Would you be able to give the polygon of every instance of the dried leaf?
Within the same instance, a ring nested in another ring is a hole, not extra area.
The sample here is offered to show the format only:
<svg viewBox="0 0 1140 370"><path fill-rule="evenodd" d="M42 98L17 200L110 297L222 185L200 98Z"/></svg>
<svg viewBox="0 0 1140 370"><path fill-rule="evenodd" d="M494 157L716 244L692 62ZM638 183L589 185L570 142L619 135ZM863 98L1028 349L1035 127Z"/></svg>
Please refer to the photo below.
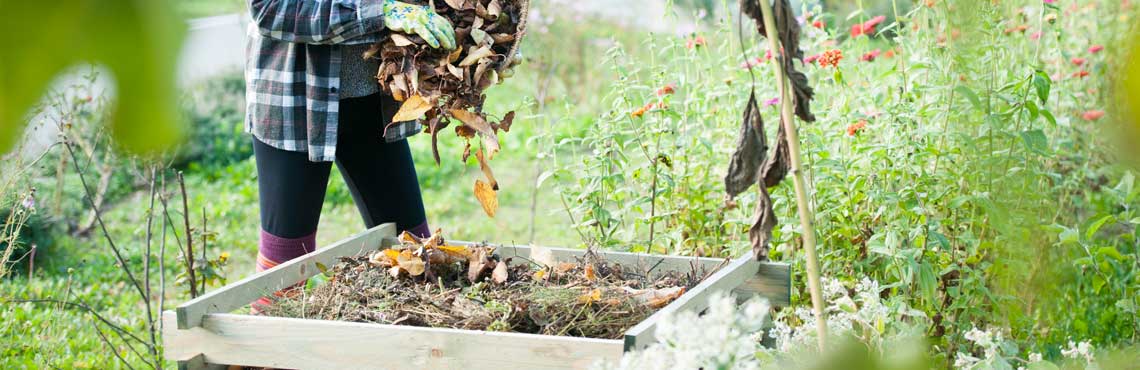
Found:
<svg viewBox="0 0 1140 370"><path fill-rule="evenodd" d="M388 271L390 276L394 278L398 278L403 270L398 266L394 266L388 269Z"/></svg>
<svg viewBox="0 0 1140 370"><path fill-rule="evenodd" d="M408 272L410 276L417 276L422 275L425 271L426 267L422 258L414 255L410 250L405 250L400 252L397 258L398 263L400 268Z"/></svg>
<svg viewBox="0 0 1140 370"><path fill-rule="evenodd" d="M474 192L476 197L482 206L486 214L490 217L495 217L499 203L498 205L497 195L490 185L480 180L476 180L474 188Z"/></svg>
<svg viewBox="0 0 1140 370"><path fill-rule="evenodd" d="M415 44L410 39L402 34L393 32L394 33L390 33L390 36L395 45L401 47Z"/></svg>
<svg viewBox="0 0 1140 370"><path fill-rule="evenodd" d="M457 10L461 10L464 9L466 0L445 0L446 3L452 8Z"/></svg>
<svg viewBox="0 0 1140 370"><path fill-rule="evenodd" d="M539 246L532 246L529 258L534 262L544 267L553 267L557 266L557 262L554 258L552 250L548 248Z"/></svg>
<svg viewBox="0 0 1140 370"><path fill-rule="evenodd" d="M448 55L447 61L450 65L450 63L454 63L458 60L462 53L464 49L462 46L458 46L452 53Z"/></svg>
<svg viewBox="0 0 1140 370"><path fill-rule="evenodd" d="M446 67L449 73L450 73L457 78L462 80L464 78L463 69L457 67L451 64L447 64Z"/></svg>
<svg viewBox="0 0 1140 370"><path fill-rule="evenodd" d="M754 215L755 220L749 231L749 237L753 250L754 255L758 260L763 261L768 259L769 249L769 244L772 230L776 224L777 220L767 188L762 186L760 187L761 193L757 198L757 203Z"/></svg>
<svg viewBox="0 0 1140 370"><path fill-rule="evenodd" d="M403 122L416 120L422 118L427 111L433 108L433 104L418 94L410 97L403 103L398 111L392 119L392 122Z"/></svg>
<svg viewBox="0 0 1140 370"><path fill-rule="evenodd" d="M677 298L684 294L686 288L682 287L672 287L656 289L635 289L628 287L623 287L623 290L630 294L630 297L636 300L640 303L644 305L655 309L664 307Z"/></svg>
<svg viewBox="0 0 1140 370"><path fill-rule="evenodd" d="M482 148L476 151L475 155L479 163L480 168L483 173L490 184L492 189L496 191L499 191L499 186L487 161L483 154Z"/></svg>
<svg viewBox="0 0 1140 370"><path fill-rule="evenodd" d="M602 292L600 288L596 288L591 291L579 296L578 299L578 303L583 304L591 304L595 302L600 301L602 296Z"/></svg>
<svg viewBox="0 0 1140 370"><path fill-rule="evenodd" d="M490 45L485 45L476 50L469 53L459 64L460 67L465 67L473 65L481 60L494 54L492 50Z"/></svg>
<svg viewBox="0 0 1140 370"><path fill-rule="evenodd" d="M559 263L555 269L556 274L563 274L572 270L576 268L577 266L576 264L569 262L561 262L563 263Z"/></svg>
<svg viewBox="0 0 1140 370"><path fill-rule="evenodd" d="M498 128L505 132L509 132L514 120L515 116L515 111L509 111L498 124Z"/></svg>
<svg viewBox="0 0 1140 370"><path fill-rule="evenodd" d="M386 249L384 250L375 252L370 255L369 259L369 263L378 267L389 267L398 265L397 258L399 255L399 251L392 249Z"/></svg>
<svg viewBox="0 0 1140 370"><path fill-rule="evenodd" d="M464 123L464 125L469 127L479 133L482 137L484 145L487 150L488 159L492 159L499 150L498 138L491 126L482 116L465 110L455 109L448 111L452 116Z"/></svg>
<svg viewBox="0 0 1140 370"><path fill-rule="evenodd" d="M486 8L488 15L497 18L501 14L502 10L501 6L498 0L491 0L489 4L488 4Z"/></svg>
<svg viewBox="0 0 1140 370"><path fill-rule="evenodd" d="M471 152L471 146L469 141L468 140L465 144L464 150L462 154L462 160L465 164L467 162L470 156ZM459 126L462 127L466 127L464 126Z"/></svg>
<svg viewBox="0 0 1140 370"><path fill-rule="evenodd" d="M498 284L502 284L506 282L509 276L508 271L508 264L504 261L499 261L492 273L492 281Z"/></svg>
<svg viewBox="0 0 1140 370"><path fill-rule="evenodd" d="M533 280L545 280L548 276L548 270L546 269L541 269L537 271L532 276Z"/></svg>
<svg viewBox="0 0 1140 370"><path fill-rule="evenodd" d="M596 270L593 264L587 264L584 269L584 276L588 281L593 282L597 280Z"/></svg>
<svg viewBox="0 0 1140 370"><path fill-rule="evenodd" d="M754 91L746 106L741 125L737 146L730 160L728 171L724 179L727 193L730 199L740 194L759 181L759 177L767 155L766 140L763 125Z"/></svg>

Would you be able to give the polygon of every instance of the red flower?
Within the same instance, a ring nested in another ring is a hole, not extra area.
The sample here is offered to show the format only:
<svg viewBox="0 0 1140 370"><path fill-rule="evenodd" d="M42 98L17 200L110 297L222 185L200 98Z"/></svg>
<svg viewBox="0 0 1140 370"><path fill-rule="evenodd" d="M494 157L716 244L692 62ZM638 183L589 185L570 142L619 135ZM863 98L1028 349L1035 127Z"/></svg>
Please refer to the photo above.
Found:
<svg viewBox="0 0 1140 370"><path fill-rule="evenodd" d="M893 58L895 55L895 49L889 49L882 55L886 58Z"/></svg>
<svg viewBox="0 0 1140 370"><path fill-rule="evenodd" d="M1088 52L1092 54L1096 54L1104 50L1104 46L1100 45L1093 45L1088 48Z"/></svg>
<svg viewBox="0 0 1140 370"><path fill-rule="evenodd" d="M1085 58L1081 58L1075 57L1071 59L1071 61L1072 63L1077 66L1081 66L1085 64L1087 60Z"/></svg>
<svg viewBox="0 0 1140 370"><path fill-rule="evenodd" d="M854 136L863 130L866 126L868 122L865 120L861 120L857 122L850 125L846 128L846 132L848 136Z"/></svg>
<svg viewBox="0 0 1140 370"><path fill-rule="evenodd" d="M1082 113L1082 118L1087 121L1094 121L1098 120L1104 116L1106 113L1102 110L1090 110Z"/></svg>
<svg viewBox="0 0 1140 370"><path fill-rule="evenodd" d="M818 59L819 64L821 67L825 67L832 66L837 67L839 62L843 59L842 51L838 49L824 51Z"/></svg>
<svg viewBox="0 0 1140 370"><path fill-rule="evenodd" d="M705 38L701 36L696 36L696 37L688 39L686 43L686 48L693 49L699 47L704 46L708 43Z"/></svg>
<svg viewBox="0 0 1140 370"><path fill-rule="evenodd" d="M866 62L871 62L875 60L881 53L880 49L876 49L872 51L865 54L861 57L862 60Z"/></svg>
<svg viewBox="0 0 1140 370"><path fill-rule="evenodd" d="M1077 78L1083 78L1088 76L1089 72L1086 70L1082 69L1072 74L1072 77Z"/></svg>
<svg viewBox="0 0 1140 370"><path fill-rule="evenodd" d="M857 37L861 35L873 35L876 31L876 27L881 23L886 20L886 17L881 15L873 18L863 23L853 25L850 32L852 37Z"/></svg>
<svg viewBox="0 0 1140 370"><path fill-rule="evenodd" d="M1042 36L1042 32L1040 31L1038 31L1033 33L1029 36L1031 40L1038 40Z"/></svg>
<svg viewBox="0 0 1140 370"><path fill-rule="evenodd" d="M806 57L804 60L804 63L813 64L821 57L821 54L817 54Z"/></svg>
<svg viewBox="0 0 1140 370"><path fill-rule="evenodd" d="M823 20L815 20L812 24L812 26L818 29L823 29L827 26L826 25Z"/></svg>
<svg viewBox="0 0 1140 370"><path fill-rule="evenodd" d="M675 93L676 86L674 83L670 83L656 90L656 95L659 97L672 94Z"/></svg>

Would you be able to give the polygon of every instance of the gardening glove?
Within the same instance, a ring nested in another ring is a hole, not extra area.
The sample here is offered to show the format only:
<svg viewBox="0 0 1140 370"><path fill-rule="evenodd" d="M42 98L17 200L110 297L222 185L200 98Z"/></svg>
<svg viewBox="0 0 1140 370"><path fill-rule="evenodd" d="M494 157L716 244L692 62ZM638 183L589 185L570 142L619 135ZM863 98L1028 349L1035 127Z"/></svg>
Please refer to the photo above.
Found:
<svg viewBox="0 0 1140 370"><path fill-rule="evenodd" d="M392 0L383 0L382 10L384 23L387 28L393 31L419 35L433 48L438 48L442 45L445 49L452 50L456 48L456 37L451 23L445 18L436 14L434 10L427 6L414 5Z"/></svg>

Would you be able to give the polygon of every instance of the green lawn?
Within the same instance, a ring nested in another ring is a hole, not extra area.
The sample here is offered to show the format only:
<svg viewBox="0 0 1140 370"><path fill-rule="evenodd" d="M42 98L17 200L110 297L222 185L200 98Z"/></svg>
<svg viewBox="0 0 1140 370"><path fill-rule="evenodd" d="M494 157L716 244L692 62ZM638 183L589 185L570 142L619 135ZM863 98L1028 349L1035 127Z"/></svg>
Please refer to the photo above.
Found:
<svg viewBox="0 0 1140 370"><path fill-rule="evenodd" d="M212 16L245 11L245 0L178 0L177 5L177 9L180 15L186 18L195 18Z"/></svg>

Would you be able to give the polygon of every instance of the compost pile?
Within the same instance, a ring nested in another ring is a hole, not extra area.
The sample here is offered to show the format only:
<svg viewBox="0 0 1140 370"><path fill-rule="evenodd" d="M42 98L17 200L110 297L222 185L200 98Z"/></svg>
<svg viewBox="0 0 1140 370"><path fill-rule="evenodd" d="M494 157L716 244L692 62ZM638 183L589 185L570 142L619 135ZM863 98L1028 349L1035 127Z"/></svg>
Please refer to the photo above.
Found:
<svg viewBox="0 0 1140 370"><path fill-rule="evenodd" d="M431 47L418 35L392 32L388 38L374 45L364 57L380 59L380 66L377 78L383 90L403 103L393 119L393 123L422 119L431 135L434 160L439 164L438 135L455 120L459 121L454 130L464 141L463 162L467 161L472 152L471 139L480 137L477 157L486 176L486 182L477 181L474 192L488 215L493 217L497 208L496 192L498 187L487 162L500 150L498 135L500 131L509 132L515 112L509 112L499 118L490 117L482 111L486 89L514 73L512 69L521 61L516 57L519 42L524 33L529 0L434 0L432 5L437 14L448 19L454 27L457 47L454 51ZM411 4L429 5L428 1L410 1Z"/></svg>
<svg viewBox="0 0 1140 370"><path fill-rule="evenodd" d="M493 254L494 247L487 245L462 246L448 245L437 231L436 236L422 240L405 232L399 246L362 256L345 258L325 273L332 275L329 281L310 290L280 298L262 312L266 315L288 317L433 327L617 339L626 331L678 297L706 276L703 271L652 273L652 266L634 267L608 262L591 252L572 262L556 262L536 251L531 256L534 260L518 257L501 259Z"/></svg>

